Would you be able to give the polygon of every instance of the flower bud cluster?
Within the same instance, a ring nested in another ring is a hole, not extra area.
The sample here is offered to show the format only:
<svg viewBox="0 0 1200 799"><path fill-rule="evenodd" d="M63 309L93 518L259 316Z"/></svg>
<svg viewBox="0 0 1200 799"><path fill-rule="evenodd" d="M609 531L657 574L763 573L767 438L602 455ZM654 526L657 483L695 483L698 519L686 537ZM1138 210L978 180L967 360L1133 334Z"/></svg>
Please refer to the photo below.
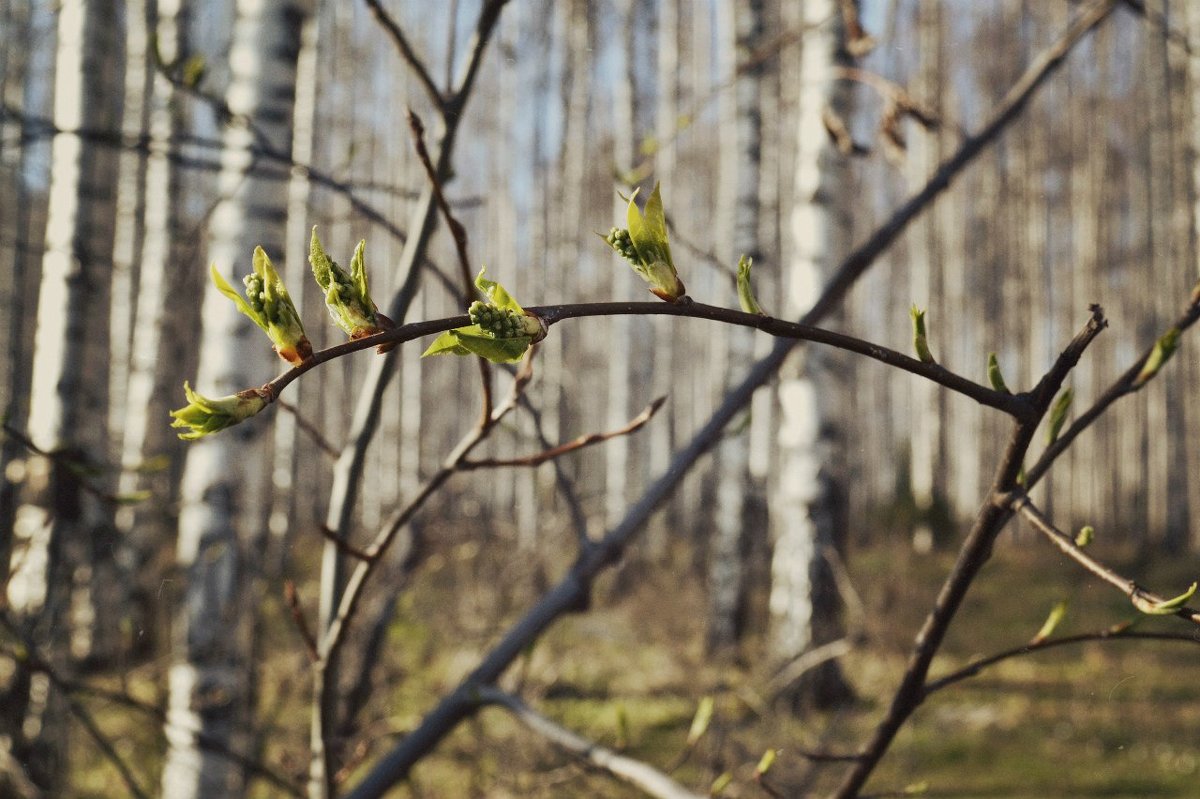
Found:
<svg viewBox="0 0 1200 799"><path fill-rule="evenodd" d="M512 310L499 308L480 301L475 301L468 307L468 315L472 323L498 338L514 338L518 336L526 335L525 327L519 315Z"/></svg>
<svg viewBox="0 0 1200 799"><path fill-rule="evenodd" d="M633 243L630 233L628 229L616 227L614 226L604 240L620 255L627 260L636 265L640 265L641 263Z"/></svg>

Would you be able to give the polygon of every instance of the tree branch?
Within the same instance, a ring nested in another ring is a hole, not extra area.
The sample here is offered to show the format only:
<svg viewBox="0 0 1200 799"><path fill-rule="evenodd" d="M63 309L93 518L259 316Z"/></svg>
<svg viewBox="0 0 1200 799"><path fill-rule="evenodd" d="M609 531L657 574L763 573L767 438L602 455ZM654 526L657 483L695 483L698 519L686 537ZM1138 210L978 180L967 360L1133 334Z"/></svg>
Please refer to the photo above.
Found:
<svg viewBox="0 0 1200 799"><path fill-rule="evenodd" d="M479 704L483 706L492 705L505 709L529 729L579 759L618 778L659 799L700 799L701 795L688 790L661 771L646 763L617 753L584 738L535 711L515 696L493 687L483 687L477 693Z"/></svg>
<svg viewBox="0 0 1200 799"><path fill-rule="evenodd" d="M416 53L403 30L382 6L379 0L365 0L366 4L394 44L403 59L419 82L433 104L440 111L446 102L441 90L437 86L423 60Z"/></svg>
<svg viewBox="0 0 1200 799"><path fill-rule="evenodd" d="M1119 574L1086 552L1075 543L1073 537L1055 527L1030 500L1027 494L1021 491L1013 491L996 497L996 503L1021 514L1041 533L1059 549L1101 580L1112 585L1129 597L1135 607L1144 612L1148 609L1165 602L1168 598L1142 588L1134 581ZM1182 607L1171 614L1200 625L1200 611L1187 607Z"/></svg>

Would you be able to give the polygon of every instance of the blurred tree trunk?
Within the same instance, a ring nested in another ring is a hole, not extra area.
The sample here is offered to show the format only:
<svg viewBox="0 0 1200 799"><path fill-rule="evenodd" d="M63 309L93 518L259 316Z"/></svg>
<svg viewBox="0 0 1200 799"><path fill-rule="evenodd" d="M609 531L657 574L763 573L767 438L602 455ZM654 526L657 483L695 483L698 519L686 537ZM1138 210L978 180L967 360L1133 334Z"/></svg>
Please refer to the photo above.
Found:
<svg viewBox="0 0 1200 799"><path fill-rule="evenodd" d="M761 147L761 67L755 66L737 73L739 63L746 60L757 46L763 31L763 0L726 0L721 5L719 29L726 32L726 39L720 43L724 79L733 81L733 91L722 94L720 155L721 159L718 255L732 265L743 254L761 261L758 236ZM715 523L708 552L709 605L707 643L710 652L730 651L744 632L747 591L749 536L764 529L765 502L763 484L750 471L749 421L736 433L725 438L715 453L717 474ZM754 332L747 328L732 328L718 332L717 348L725 358L725 388L738 385L754 361ZM731 297L735 288L726 279L722 296Z"/></svg>
<svg viewBox="0 0 1200 799"><path fill-rule="evenodd" d="M836 546L844 531L844 500L833 461L839 443L831 410L838 407L837 388L828 367L828 355L811 346L783 366L778 389L781 417L778 440L781 458L777 489L769 510L773 547L771 577L769 640L773 658L783 663L838 636L837 597L822 550ZM788 318L798 317L813 304L845 245L838 233L846 228L839 209L844 208L847 185L844 162L827 135L822 117L829 110L847 120L850 94L845 81L835 81L832 68L844 59L844 25L838 0L809 0L804 7L805 40L798 86L797 146L792 217L793 253L788 274ZM849 691L834 660L814 670L788 698L794 704L806 698L826 706L846 699Z"/></svg>
<svg viewBox="0 0 1200 799"><path fill-rule="evenodd" d="M182 269L185 262L172 238L184 227L183 175L170 156L173 136L188 129L188 114L172 83L162 74L154 74L150 90L148 144L144 182L144 217L130 353L121 454L121 493L147 491L153 499L139 505L120 508L116 523L122 536L121 560L126 596L122 616L128 619L139 649L152 652L157 644L161 603L154 598L161 584L161 570L153 562L174 537L173 509L178 497L178 475L168 466L182 455L181 443L165 423L168 410L178 404L178 388L194 358L183 348L190 347L190 327L200 318L190 302L175 302L167 314L168 290L173 298L200 296L199 269ZM187 52L188 14L177 0L161 0L149 18L160 56L169 64Z"/></svg>
<svg viewBox="0 0 1200 799"><path fill-rule="evenodd" d="M176 620L173 663L170 668L168 716L165 731L169 746L162 776L163 795L184 799L242 795L244 776L232 760L196 746L197 734L244 753L254 701L250 655L253 606L246 591L266 536L260 526L268 462L264 453L266 422L257 418L220 435L192 443L187 449L178 535L178 564L186 579L183 605ZM225 273L246 274L254 245L260 245L278 262L282 262L288 192L286 172L255 173L252 149L260 143L290 153L297 59L302 24L310 9L304 2L239 0L230 56L231 81L225 99L233 112L254 120L254 131L235 119L224 133L219 189L221 196L207 231L207 263L214 263ZM260 383L272 370L269 341L227 299L209 288L204 292L197 390L209 396L225 395Z"/></svg>
<svg viewBox="0 0 1200 799"><path fill-rule="evenodd" d="M18 527L27 533L24 552L8 589L13 608L22 614L32 637L44 644L45 654L53 666L66 670L74 657L91 652L91 632L96 621L91 600L93 558L113 546L112 514L97 494L84 490L80 474L94 487L107 491L109 481L104 465L108 452L108 317L118 155L112 148L98 147L66 132L53 138L49 203L31 381L35 402L30 409L29 434L35 446L53 457L30 459L29 503L19 510ZM54 125L65 132L85 126L105 131L117 131L120 121L123 47L119 8L86 0L68 0L59 10L55 74ZM34 781L54 794L62 788L67 760L65 705L41 675L34 675L25 710L26 750L21 757Z"/></svg>

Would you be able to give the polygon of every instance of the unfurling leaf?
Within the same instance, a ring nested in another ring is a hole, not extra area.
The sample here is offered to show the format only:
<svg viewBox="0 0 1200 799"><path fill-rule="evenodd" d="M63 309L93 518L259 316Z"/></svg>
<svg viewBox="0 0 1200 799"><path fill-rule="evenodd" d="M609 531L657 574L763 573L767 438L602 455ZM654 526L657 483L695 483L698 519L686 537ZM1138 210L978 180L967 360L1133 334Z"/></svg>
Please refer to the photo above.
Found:
<svg viewBox="0 0 1200 799"><path fill-rule="evenodd" d="M1157 602L1150 602L1135 592L1131 597L1131 601L1138 610L1148 615L1173 615L1185 606L1188 600L1197 592L1198 582L1193 582L1185 592L1175 597Z"/></svg>
<svg viewBox="0 0 1200 799"><path fill-rule="evenodd" d="M531 344L545 337L545 328L541 320L524 310L516 300L498 283L484 278L485 270L481 270L475 281L477 288L488 297L489 303L475 301L468 307L468 315L473 324L444 332L427 348L422 357L442 354L477 355L495 363L511 363L520 361Z"/></svg>
<svg viewBox="0 0 1200 799"><path fill-rule="evenodd" d="M1171 328L1158 339L1134 381L1132 387L1136 390L1153 378L1174 353L1177 348L1180 332L1179 328Z"/></svg>
<svg viewBox="0 0 1200 799"><path fill-rule="evenodd" d="M248 317L267 333L280 357L296 367L312 355L311 345L306 336L295 307L282 281L262 247L256 247L253 256L253 272L244 278L245 300L240 296L217 270L215 264L210 267L210 275L218 290L233 301L240 312Z"/></svg>
<svg viewBox="0 0 1200 799"><path fill-rule="evenodd" d="M750 275L753 259L746 255L742 255L739 259L737 270L737 290L740 307L744 312L763 316L767 315L760 306L754 294L750 279Z"/></svg>
<svg viewBox="0 0 1200 799"><path fill-rule="evenodd" d="M693 747L705 733L709 727L714 714L715 702L713 696L704 696L698 704L697 709L690 726L686 742L687 747Z"/></svg>
<svg viewBox="0 0 1200 799"><path fill-rule="evenodd" d="M1054 444L1065 422L1067 413L1073 401L1073 389L1069 387L1060 393L1053 404L1049 416L1049 425L1047 431L1047 445Z"/></svg>
<svg viewBox="0 0 1200 799"><path fill-rule="evenodd" d="M1067 600L1062 600L1055 604L1048 615L1040 629L1030 641L1031 645L1038 644L1049 638L1065 616L1067 609Z"/></svg>
<svg viewBox="0 0 1200 799"><path fill-rule="evenodd" d="M1011 393L1005 383L998 364L996 353L989 353L987 364L987 375L992 388L998 391L1006 393Z"/></svg>
<svg viewBox="0 0 1200 799"><path fill-rule="evenodd" d="M195 440L235 425L259 413L268 403L266 392L259 389L251 389L232 395L211 399L198 394L185 381L184 390L188 405L180 409L169 411L174 420L171 427L186 428L187 432L177 434L180 439Z"/></svg>
<svg viewBox="0 0 1200 799"><path fill-rule="evenodd" d="M637 191L630 197L627 212L627 228L614 227L605 239L609 245L632 265L635 271L649 284L651 292L667 302L677 302L686 294L686 290L678 275L671 256L665 217L659 187L656 183L643 213L636 204Z"/></svg>
<svg viewBox="0 0 1200 799"><path fill-rule="evenodd" d="M1085 548L1094 540L1094 527L1090 525L1085 525L1080 530L1073 540L1078 548Z"/></svg>
<svg viewBox="0 0 1200 799"><path fill-rule="evenodd" d="M359 339L379 332L392 325L379 312L369 293L364 261L365 239L359 242L353 254L349 274L327 255L314 227L311 234L309 259L315 279L324 293L327 309L335 324L348 334L351 339Z"/></svg>
<svg viewBox="0 0 1200 799"><path fill-rule="evenodd" d="M712 781L709 790L709 797L719 797L733 781L734 776L731 771L725 771Z"/></svg>
<svg viewBox="0 0 1200 799"><path fill-rule="evenodd" d="M921 310L914 304L910 310L910 317L912 321L913 333L913 345L919 359L924 363L935 363L934 359L928 345L925 322L925 311Z"/></svg>

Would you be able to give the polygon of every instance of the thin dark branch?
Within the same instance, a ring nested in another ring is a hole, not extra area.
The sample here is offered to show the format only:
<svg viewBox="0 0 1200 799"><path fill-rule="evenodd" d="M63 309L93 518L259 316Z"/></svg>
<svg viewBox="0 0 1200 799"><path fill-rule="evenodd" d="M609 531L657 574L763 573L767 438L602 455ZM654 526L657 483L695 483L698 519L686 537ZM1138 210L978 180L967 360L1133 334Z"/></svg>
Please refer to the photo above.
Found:
<svg viewBox="0 0 1200 799"><path fill-rule="evenodd" d="M77 452L65 451L46 451L35 444L30 437L6 422L0 424L0 430L18 444L33 453L49 460L61 468L61 474L65 475L83 491L94 496L107 505L122 505L136 500L136 496L125 496L108 491L89 480L85 476L100 469L111 469L104 465L97 466Z"/></svg>
<svg viewBox="0 0 1200 799"><path fill-rule="evenodd" d="M364 561L371 560L373 556L349 543L345 538L339 535L325 524L318 524L317 529L324 538L331 543L341 552L357 560Z"/></svg>
<svg viewBox="0 0 1200 799"><path fill-rule="evenodd" d="M285 400L277 397L275 401L282 410L286 411L292 415L298 428L310 438L322 452L335 459L340 453L338 448L332 445L323 435L316 425L307 419L298 408Z"/></svg>
<svg viewBox="0 0 1200 799"><path fill-rule="evenodd" d="M1200 640L1194 635L1178 633L1130 631L1123 625L1096 632L1047 639L1034 643L1028 643L975 660L963 667L925 685L926 696L979 674L986 668L1006 660L1035 654L1058 647L1096 641L1135 641L1139 640L1176 641L1200 645Z"/></svg>
<svg viewBox="0 0 1200 799"><path fill-rule="evenodd" d="M1121 575L1089 554L1075 543L1073 537L1055 527L1031 501L1024 492L1014 491L996 498L996 503L1019 513L1032 523L1033 527L1045 536L1061 551L1073 559L1094 575L1124 593L1139 610L1147 611L1169 599L1143 588L1134 581ZM1200 625L1200 611L1187 607L1181 607L1171 614Z"/></svg>
<svg viewBox="0 0 1200 799"><path fill-rule="evenodd" d="M472 470L484 468L519 467L537 467L546 462L589 446L633 433L640 429L653 417L666 401L666 395L654 400L639 414L622 427L608 432L585 434L565 443L528 456L508 459L468 459L461 462L459 468L463 470Z"/></svg>
<svg viewBox="0 0 1200 799"><path fill-rule="evenodd" d="M1042 478L1057 459L1081 433L1090 427L1116 401L1137 391L1146 383L1138 385L1138 378L1144 365L1151 355L1155 346L1153 341L1126 371L1116 379L1092 405L1072 421L1054 442L1045 449L1035 464L1027 470L1025 486L1030 489ZM1200 318L1200 291L1194 290L1189 305L1172 326L1181 332L1186 331Z"/></svg>
<svg viewBox="0 0 1200 799"><path fill-rule="evenodd" d="M438 88L424 62L415 51L402 29L394 19L382 6L379 0L365 0L366 4L394 44L397 50L427 94L434 106L440 110L446 102L442 91Z"/></svg>
<svg viewBox="0 0 1200 799"><path fill-rule="evenodd" d="M298 593L294 581L290 580L284 580L284 598L294 624L305 645L310 661L314 662L318 661L317 644L300 603Z"/></svg>
<svg viewBox="0 0 1200 799"><path fill-rule="evenodd" d="M649 795L663 799L700 799L701 795L688 790L658 769L644 762L617 753L582 737L532 709L516 696L492 687L483 687L477 692L479 703L484 706L491 705L503 708L529 729L584 762L634 786Z"/></svg>
<svg viewBox="0 0 1200 799"><path fill-rule="evenodd" d="M936 363L926 363L897 351L848 335L805 324L695 302L674 304L659 302L609 302L535 307L526 309L549 326L567 319L619 315L667 315L694 318L757 329L778 338L819 343L859 354L930 380L985 405L1017 417L1028 416L1031 406L1028 396L1000 392L961 376ZM422 336L470 324L468 317L459 317L408 324L364 338L346 342L317 352L302 364L281 375L263 387L274 397L301 374L324 362L361 350L392 342L406 342Z"/></svg>

